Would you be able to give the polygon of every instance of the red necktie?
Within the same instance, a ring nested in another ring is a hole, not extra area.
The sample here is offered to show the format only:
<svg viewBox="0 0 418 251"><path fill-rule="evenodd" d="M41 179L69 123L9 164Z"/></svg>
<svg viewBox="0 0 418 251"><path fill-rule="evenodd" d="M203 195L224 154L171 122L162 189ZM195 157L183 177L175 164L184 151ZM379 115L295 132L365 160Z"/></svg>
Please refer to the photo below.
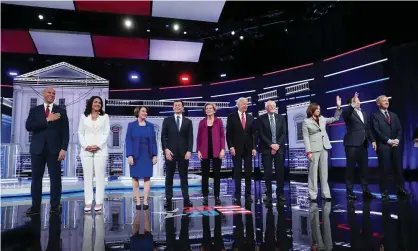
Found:
<svg viewBox="0 0 418 251"><path fill-rule="evenodd" d="M47 117L50 115L49 106L48 104L45 111L46 118Z"/></svg>
<svg viewBox="0 0 418 251"><path fill-rule="evenodd" d="M246 124L245 114L243 113L242 112L242 117L241 121L243 129L245 130Z"/></svg>
<svg viewBox="0 0 418 251"><path fill-rule="evenodd" d="M385 116L387 120L388 124L390 124L390 118L387 111L385 111Z"/></svg>

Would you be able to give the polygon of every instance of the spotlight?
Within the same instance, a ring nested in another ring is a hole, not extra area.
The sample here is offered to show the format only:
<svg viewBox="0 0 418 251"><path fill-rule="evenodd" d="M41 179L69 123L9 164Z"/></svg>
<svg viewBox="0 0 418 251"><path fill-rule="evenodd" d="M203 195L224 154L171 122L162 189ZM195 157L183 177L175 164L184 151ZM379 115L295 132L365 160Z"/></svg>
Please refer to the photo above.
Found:
<svg viewBox="0 0 418 251"><path fill-rule="evenodd" d="M132 27L132 21L130 19L126 19L124 22L125 27L130 28Z"/></svg>
<svg viewBox="0 0 418 251"><path fill-rule="evenodd" d="M131 79L138 79L138 76L136 75L131 75Z"/></svg>
<svg viewBox="0 0 418 251"><path fill-rule="evenodd" d="M51 25L53 24L49 22L46 24Z"/></svg>
<svg viewBox="0 0 418 251"><path fill-rule="evenodd" d="M243 40L245 38L242 36L240 36L240 40Z"/></svg>
<svg viewBox="0 0 418 251"><path fill-rule="evenodd" d="M215 31L218 31L220 29L216 28L215 27Z"/></svg>
<svg viewBox="0 0 418 251"><path fill-rule="evenodd" d="M187 74L183 74L180 76L180 80L182 84L186 84L190 83L191 79L191 77Z"/></svg>
<svg viewBox="0 0 418 251"><path fill-rule="evenodd" d="M41 20L43 20L44 16L43 18L43 15L38 15L38 18Z"/></svg>
<svg viewBox="0 0 418 251"><path fill-rule="evenodd" d="M141 77L139 73L135 72L131 72L129 75L130 82L135 83L139 83L141 81Z"/></svg>
<svg viewBox="0 0 418 251"><path fill-rule="evenodd" d="M184 30L184 34L187 34L186 30L185 32Z"/></svg>
<svg viewBox="0 0 418 251"><path fill-rule="evenodd" d="M16 72L10 71L9 74L11 76L16 76L19 74Z"/></svg>
<svg viewBox="0 0 418 251"><path fill-rule="evenodd" d="M226 77L226 75L227 74L223 73L219 76L223 78L224 77Z"/></svg>
<svg viewBox="0 0 418 251"><path fill-rule="evenodd" d="M150 29L147 29L147 32L150 32Z"/></svg>
<svg viewBox="0 0 418 251"><path fill-rule="evenodd" d="M235 31L233 31L232 30L231 35L235 35Z"/></svg>
<svg viewBox="0 0 418 251"><path fill-rule="evenodd" d="M175 31L179 30L180 26L178 24L174 24L173 27L173 28Z"/></svg>

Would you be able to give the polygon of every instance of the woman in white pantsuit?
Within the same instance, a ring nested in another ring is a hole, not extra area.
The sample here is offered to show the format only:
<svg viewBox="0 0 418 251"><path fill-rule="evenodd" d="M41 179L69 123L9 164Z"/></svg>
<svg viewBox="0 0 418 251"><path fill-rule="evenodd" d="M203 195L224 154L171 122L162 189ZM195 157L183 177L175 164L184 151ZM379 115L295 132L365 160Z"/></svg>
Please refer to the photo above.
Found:
<svg viewBox="0 0 418 251"><path fill-rule="evenodd" d="M110 131L109 116L103 112L103 103L101 98L97 96L93 96L88 100L84 114L81 117L79 123L78 132L79 142L81 146L80 157L83 169L84 181L85 207L84 209L86 212L91 211L93 200L93 170L96 178L96 194L94 211L99 211L102 209L102 205L104 198L104 192L105 170L107 165L108 153L107 141Z"/></svg>
<svg viewBox="0 0 418 251"><path fill-rule="evenodd" d="M320 115L320 106L314 102L310 104L307 109L307 118L303 121L302 128L304 144L306 153L310 161L309 164L308 187L309 194L311 202L317 202L318 187L317 183L318 175L318 170L319 168L319 173L321 185L322 198L328 201L331 201L331 196L327 180L328 178L328 150L332 148L326 130L326 125L334 122L338 120L342 112L341 105L341 98L337 95L337 108L334 117L330 118L327 118Z"/></svg>

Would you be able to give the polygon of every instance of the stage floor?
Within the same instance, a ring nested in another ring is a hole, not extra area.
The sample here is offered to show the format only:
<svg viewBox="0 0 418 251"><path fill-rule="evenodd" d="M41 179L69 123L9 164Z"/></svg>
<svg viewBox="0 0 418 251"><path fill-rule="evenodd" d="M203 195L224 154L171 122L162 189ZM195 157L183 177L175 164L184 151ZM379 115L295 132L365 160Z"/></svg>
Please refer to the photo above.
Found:
<svg viewBox="0 0 418 251"><path fill-rule="evenodd" d="M163 191L154 191L149 201L150 211L135 211L132 191L107 191L103 212L88 214L83 213L84 202L82 193L65 194L62 204L62 216L50 218L48 201L45 197L41 216L29 218L24 215L30 205L30 201L22 198L10 198L2 201L1 213L2 245L5 239L9 243L15 241L19 244L29 244L33 247L42 247L42 250L95 251L114 250L236 250L375 250L416 250L418 243L415 232L418 221L418 182L408 182L405 188L414 195L408 200L391 200L384 202L379 198L369 203L362 200L359 187L355 187L360 199L351 205L345 198L345 184L330 182L333 201L328 203L319 200L318 204L309 202L307 195L307 183L286 181L285 192L287 199L285 203L274 203L272 208L266 208L261 199L265 188L263 181L255 180L252 185L252 196L254 203L246 206L242 197L242 207L232 207L232 195L234 191L234 181L226 178L221 185L222 207L214 207L214 198L210 197L210 207L202 207L202 199L200 188L191 189L191 197L194 207L184 210L180 190L176 187L172 211L167 212L163 207L165 195ZM370 184L370 190L377 195L379 186Z"/></svg>

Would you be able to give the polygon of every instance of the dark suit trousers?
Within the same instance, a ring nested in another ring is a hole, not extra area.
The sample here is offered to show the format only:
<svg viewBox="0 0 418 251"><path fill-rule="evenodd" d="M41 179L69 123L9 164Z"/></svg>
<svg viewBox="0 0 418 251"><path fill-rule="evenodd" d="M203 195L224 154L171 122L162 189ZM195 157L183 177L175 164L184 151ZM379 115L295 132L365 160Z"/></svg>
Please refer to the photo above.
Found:
<svg viewBox="0 0 418 251"><path fill-rule="evenodd" d="M252 195L251 194L251 188L252 166L252 159L251 150L249 151L244 149L244 151L233 156L234 169L235 191L235 197L238 198L241 196L241 185L242 165L244 159L245 182L245 192L246 196Z"/></svg>
<svg viewBox="0 0 418 251"><path fill-rule="evenodd" d="M50 181L50 203L52 207L59 206L61 197L62 186L61 177L61 163L58 159L58 153L50 153L46 144L45 143L42 154L31 154L32 176L31 188L32 204L34 208L40 209L42 197L42 182L45 170L45 164L47 164Z"/></svg>
<svg viewBox="0 0 418 251"><path fill-rule="evenodd" d="M395 178L396 183L399 187L403 188L404 184L402 164L402 156L400 147L392 147L386 144L379 144L377 148L378 162L380 170L381 178L381 185L380 183L381 192L387 190L388 178L391 170L392 170Z"/></svg>
<svg viewBox="0 0 418 251"><path fill-rule="evenodd" d="M357 163L361 173L361 179L362 187L363 191L367 190L367 178L368 158L368 154L366 144L360 146L345 146L346 158L346 178L347 192L353 190L354 171Z"/></svg>
<svg viewBox="0 0 418 251"><path fill-rule="evenodd" d="M202 171L202 192L203 196L208 196L209 192L208 185L209 176L210 168L210 162L212 159L212 166L214 177L214 195L219 197L220 193L220 172L222 160L218 158L213 158L211 159L204 159L201 161Z"/></svg>
<svg viewBox="0 0 418 251"><path fill-rule="evenodd" d="M272 183L273 177L274 179L272 172L273 167L273 162L274 160L275 172L275 179L277 183L277 186L276 193L278 196L283 195L284 191L284 154L276 153L277 154L273 155L270 153L263 153L262 156L262 161L264 169L264 173L266 184L266 192L267 196L271 196L272 194Z"/></svg>
<svg viewBox="0 0 418 251"><path fill-rule="evenodd" d="M170 161L166 159L166 175L165 186L166 198L167 200L171 200L173 196L173 182L175 170L178 165L178 170L180 177L181 188L184 201L189 199L188 188L188 170L189 160L185 160L185 154L183 155L177 154L179 153L174 153L174 155L172 161Z"/></svg>

